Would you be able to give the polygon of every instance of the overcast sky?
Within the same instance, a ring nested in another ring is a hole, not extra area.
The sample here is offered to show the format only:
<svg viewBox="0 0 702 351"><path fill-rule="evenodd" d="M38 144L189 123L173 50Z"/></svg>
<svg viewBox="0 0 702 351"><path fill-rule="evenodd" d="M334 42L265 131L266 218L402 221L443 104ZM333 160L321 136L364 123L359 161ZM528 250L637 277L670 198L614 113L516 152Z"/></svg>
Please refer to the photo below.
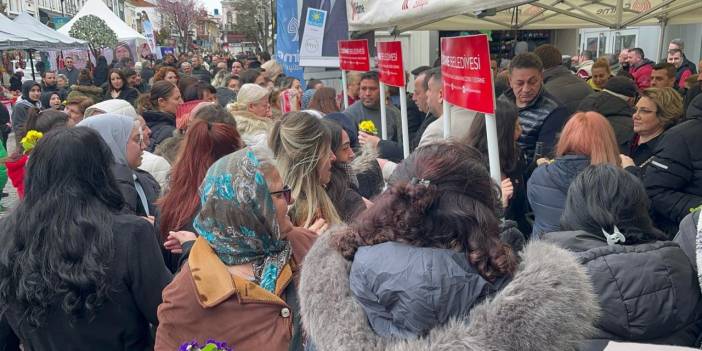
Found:
<svg viewBox="0 0 702 351"><path fill-rule="evenodd" d="M213 13L213 9L219 9L221 13L221 1L219 0L201 0L202 2L205 6L210 14L211 14Z"/></svg>

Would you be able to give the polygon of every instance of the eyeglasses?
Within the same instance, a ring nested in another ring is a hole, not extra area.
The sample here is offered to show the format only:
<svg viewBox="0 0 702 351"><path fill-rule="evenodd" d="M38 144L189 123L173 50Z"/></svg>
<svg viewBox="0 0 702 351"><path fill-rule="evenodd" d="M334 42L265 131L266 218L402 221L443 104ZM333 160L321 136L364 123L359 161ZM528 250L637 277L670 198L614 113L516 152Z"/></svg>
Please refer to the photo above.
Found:
<svg viewBox="0 0 702 351"><path fill-rule="evenodd" d="M288 205L292 204L292 189L287 185L285 185L281 191L271 192L270 194L271 196L279 194L283 194L282 195Z"/></svg>
<svg viewBox="0 0 702 351"><path fill-rule="evenodd" d="M657 112L658 111L653 111L648 109L642 108L634 108L634 113L645 114L653 114Z"/></svg>

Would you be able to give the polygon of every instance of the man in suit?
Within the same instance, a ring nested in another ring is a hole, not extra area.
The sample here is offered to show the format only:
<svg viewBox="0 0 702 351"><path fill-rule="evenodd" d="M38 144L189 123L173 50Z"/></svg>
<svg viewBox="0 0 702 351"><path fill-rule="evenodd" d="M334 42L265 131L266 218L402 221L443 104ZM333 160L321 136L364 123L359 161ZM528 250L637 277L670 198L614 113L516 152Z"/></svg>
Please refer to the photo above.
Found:
<svg viewBox="0 0 702 351"><path fill-rule="evenodd" d="M313 8L327 11L327 17L324 32L324 41L322 47L322 56L338 56L337 40L348 40L348 27L346 6L346 2L341 0L304 0L300 17L300 23L298 31L300 42L302 41L307 16L308 8Z"/></svg>

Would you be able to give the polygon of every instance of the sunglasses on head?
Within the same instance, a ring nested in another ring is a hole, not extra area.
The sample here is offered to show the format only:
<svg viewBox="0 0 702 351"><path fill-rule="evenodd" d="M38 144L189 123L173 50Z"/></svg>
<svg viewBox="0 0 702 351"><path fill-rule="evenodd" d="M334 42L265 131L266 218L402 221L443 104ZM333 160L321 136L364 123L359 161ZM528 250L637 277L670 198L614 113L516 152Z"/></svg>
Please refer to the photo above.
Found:
<svg viewBox="0 0 702 351"><path fill-rule="evenodd" d="M271 192L270 195L273 195L282 194L287 204L290 205L292 201L291 192L292 194L292 189L287 185L285 185L281 191Z"/></svg>

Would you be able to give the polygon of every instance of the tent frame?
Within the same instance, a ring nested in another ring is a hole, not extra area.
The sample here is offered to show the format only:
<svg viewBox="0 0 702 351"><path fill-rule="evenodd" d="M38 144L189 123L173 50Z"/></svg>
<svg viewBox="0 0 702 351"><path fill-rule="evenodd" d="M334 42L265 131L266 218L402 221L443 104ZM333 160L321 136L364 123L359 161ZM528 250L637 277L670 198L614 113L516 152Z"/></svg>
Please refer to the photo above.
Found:
<svg viewBox="0 0 702 351"><path fill-rule="evenodd" d="M616 30L620 30L653 18L657 18L659 25L667 23L669 19L690 11L702 8L702 0L665 0L645 11L640 13L633 10L624 8L624 0L617 0L615 4L610 4L600 0L588 0L589 4L578 5L569 0L555 0L548 3L537 0L520 2L519 4L496 9L497 12L515 8L511 23L494 19L488 15L484 16L472 13L466 13L458 15L491 23L503 27L507 30L524 30L528 25L545 20L558 15L562 15L578 19L596 25ZM613 8L616 12L616 19L612 21L598 17L584 6L597 5ZM540 12L532 15L520 22L517 11L518 7L529 4L541 8ZM405 27L395 26L391 32L395 35L406 31L419 29L425 26L439 22L446 17ZM637 14L625 20L622 16L624 12ZM361 31L354 34L362 34L368 31ZM561 4L565 7L557 7Z"/></svg>

